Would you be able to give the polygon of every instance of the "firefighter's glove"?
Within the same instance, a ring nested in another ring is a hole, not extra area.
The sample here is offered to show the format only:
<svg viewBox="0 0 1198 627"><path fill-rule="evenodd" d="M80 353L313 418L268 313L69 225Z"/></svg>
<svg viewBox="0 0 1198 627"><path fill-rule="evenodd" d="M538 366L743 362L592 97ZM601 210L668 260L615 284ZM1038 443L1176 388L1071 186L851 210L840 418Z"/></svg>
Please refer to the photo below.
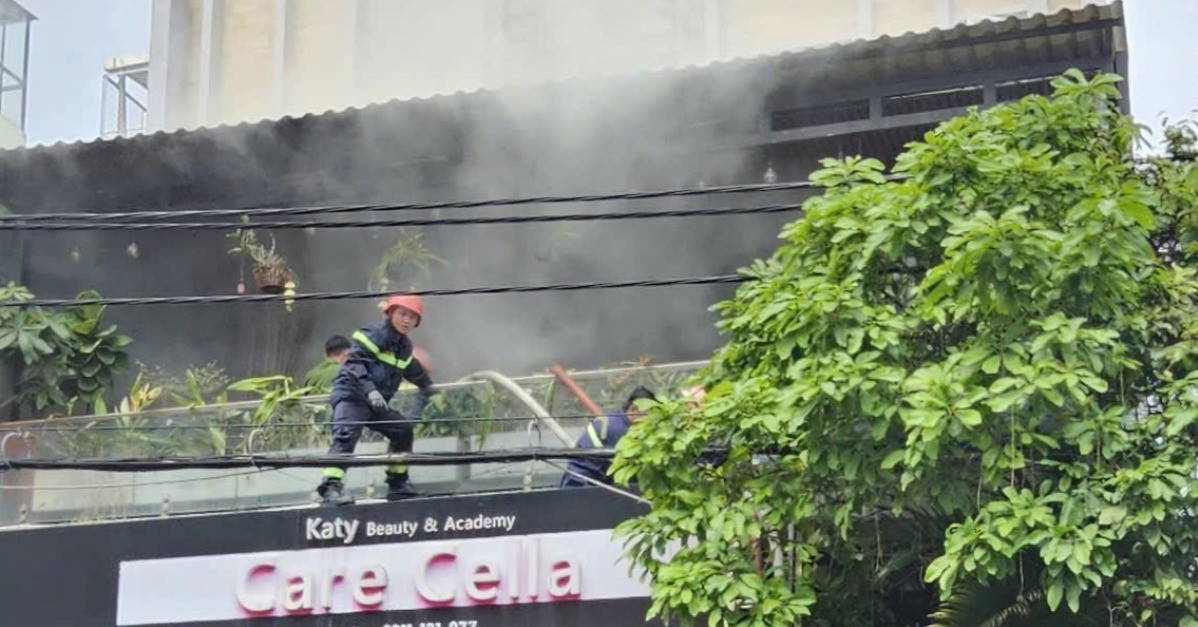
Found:
<svg viewBox="0 0 1198 627"><path fill-rule="evenodd" d="M368 393L367 398L372 408L378 411L385 411L389 409L389 405L380 392L374 390Z"/></svg>

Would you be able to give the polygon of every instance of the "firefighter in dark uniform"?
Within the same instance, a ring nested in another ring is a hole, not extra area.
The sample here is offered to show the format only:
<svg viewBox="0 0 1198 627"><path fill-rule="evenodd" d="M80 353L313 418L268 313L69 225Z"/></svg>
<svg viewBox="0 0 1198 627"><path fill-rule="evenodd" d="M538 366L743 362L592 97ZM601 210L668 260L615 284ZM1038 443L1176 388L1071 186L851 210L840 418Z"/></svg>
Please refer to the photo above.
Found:
<svg viewBox="0 0 1198 627"><path fill-rule="evenodd" d="M433 393L431 378L413 354L413 345L407 334L420 324L423 314L422 298L412 295L394 295L386 301L383 311L386 320L379 324L365 327L353 334L350 352L333 383L329 401L333 409L332 442L329 455L352 454L365 425L389 439L388 453L410 453L413 443L413 421L390 409L389 402L404 378L419 387L419 404L415 415L418 420ZM329 467L324 470L324 478L317 491L325 505L346 505L353 503L353 498L344 493L345 467ZM387 500L400 500L419 495L410 482L406 466L394 465L386 468Z"/></svg>
<svg viewBox="0 0 1198 627"><path fill-rule="evenodd" d="M644 414L635 407L635 401L642 399L656 400L656 396L645 387L639 386L629 396L620 411L599 418L591 422L577 444L578 449L599 448L614 448L629 429ZM559 484L560 488L588 487L595 485L588 480L611 486L613 479L608 473L612 461L607 459L571 459L567 466L567 471L563 476Z"/></svg>

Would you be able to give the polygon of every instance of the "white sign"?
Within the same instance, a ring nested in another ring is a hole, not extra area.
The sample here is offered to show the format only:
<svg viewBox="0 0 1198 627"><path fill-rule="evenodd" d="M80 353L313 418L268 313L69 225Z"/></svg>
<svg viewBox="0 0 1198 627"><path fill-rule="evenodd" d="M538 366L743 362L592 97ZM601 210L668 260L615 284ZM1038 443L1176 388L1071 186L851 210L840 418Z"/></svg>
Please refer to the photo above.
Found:
<svg viewBox="0 0 1198 627"><path fill-rule="evenodd" d="M127 561L120 564L116 625L176 624L197 621L243 620L248 618L351 613L648 597L648 585L630 576L621 558L622 550L606 530L357 546L338 545L302 550ZM334 521L308 532L349 543L361 531L356 522Z"/></svg>
<svg viewBox="0 0 1198 627"><path fill-rule="evenodd" d="M377 521L352 518L312 516L305 518L303 539L308 542L326 545L339 543L348 545L363 538L375 538L379 537L409 539L416 537L419 532L426 535L441 533L486 530L512 531L518 518L514 515L479 515L462 517L447 516L443 518L425 517L422 524L410 519Z"/></svg>
<svg viewBox="0 0 1198 627"><path fill-rule="evenodd" d="M306 520L305 531L305 537L308 541L338 539L344 544L351 544L354 540L361 523L357 520L344 520L339 517L327 521L319 517L311 517Z"/></svg>

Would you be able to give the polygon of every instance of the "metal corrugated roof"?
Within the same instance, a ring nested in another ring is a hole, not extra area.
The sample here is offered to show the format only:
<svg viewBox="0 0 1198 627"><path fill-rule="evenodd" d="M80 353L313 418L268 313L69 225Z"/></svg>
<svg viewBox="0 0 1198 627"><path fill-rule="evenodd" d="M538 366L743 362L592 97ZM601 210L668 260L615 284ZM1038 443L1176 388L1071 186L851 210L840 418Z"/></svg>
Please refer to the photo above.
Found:
<svg viewBox="0 0 1198 627"><path fill-rule="evenodd" d="M946 65L959 72L962 60L980 68L988 64L976 50L979 45L990 46L987 52L1038 62L1056 57L1056 48L1067 48L1075 56L1086 51L1078 48L1097 48L1103 44L1096 37L1077 37L1076 27L1123 21L1122 0L1107 4L1093 4L1076 11L1067 9L1051 14L1040 13L1023 18L1011 17L999 21L988 20L942 29L869 39L859 39L822 46L796 49L780 53L743 57L703 64L638 72L602 78L574 77L540 84L531 89L569 89L598 81L684 80L698 78L711 74L774 67L779 70L806 69L830 59L836 59L835 75L863 78L862 69L876 68L879 57L889 59L886 70L890 72L914 72L934 76ZM246 132L253 128L324 118L348 117L389 108L461 102L508 90L485 88L404 99L396 99L336 110L332 109L300 115L158 132L132 136L19 147L0 151L0 161L10 155L33 151L60 151L86 146L127 147L184 137L231 131ZM1029 43L1026 36L1034 33L1037 41Z"/></svg>
<svg viewBox="0 0 1198 627"><path fill-rule="evenodd" d="M543 194L554 190L548 171L593 171L604 158L648 163L668 152L679 155L759 150L759 146L794 141L783 128L767 128L774 114L889 95L891 90L925 83L937 89L974 72L1005 80L1038 77L1075 65L1105 67L1122 51L1122 6L1119 2L1052 14L1002 20L695 66L601 79L575 78L531 87L473 91L372 104L348 109L208 128L0 151L0 200L16 212L82 208L97 211L148 207L259 206L266 204L362 201L448 188L455 166L469 162L470 171L519 162L505 194ZM916 136L917 128L901 133L885 133L833 143L834 151L869 145L871 154L889 154ZM870 129L802 128L806 139ZM669 186L668 178L636 183ZM822 138L812 146L827 151L829 143Z"/></svg>

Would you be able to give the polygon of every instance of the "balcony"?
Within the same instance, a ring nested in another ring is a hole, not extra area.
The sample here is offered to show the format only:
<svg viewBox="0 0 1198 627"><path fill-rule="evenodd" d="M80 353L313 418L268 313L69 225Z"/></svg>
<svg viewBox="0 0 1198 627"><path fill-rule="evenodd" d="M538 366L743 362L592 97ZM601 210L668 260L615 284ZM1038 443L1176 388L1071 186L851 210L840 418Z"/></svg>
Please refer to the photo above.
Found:
<svg viewBox="0 0 1198 627"><path fill-rule="evenodd" d="M100 137L104 139L129 136L145 131L148 110L149 88L149 58L144 56L135 57L119 57L111 59L105 64L105 72L102 78L101 120Z"/></svg>
<svg viewBox="0 0 1198 627"><path fill-rule="evenodd" d="M26 113L29 41L31 26L36 17L14 0L0 0L0 115L20 130L20 140L17 142L10 129L5 129L4 135L0 139L0 147L7 148L23 144Z"/></svg>
<svg viewBox="0 0 1198 627"><path fill-rule="evenodd" d="M233 455L261 457L326 455L331 411L322 395L275 407L246 402L12 423L0 426L0 527L33 524L94 522L145 517L307 506L313 504L320 471L314 468L267 469L263 468L203 469L126 472L69 469L3 470L6 459L97 459L208 458ZM495 372L481 372L454 383L439 386L440 398L425 411L426 421L418 428L414 453L476 452L573 447L592 414L552 373L510 379ZM536 460L527 462L416 466L411 468L412 481L426 494L446 495L554 488L562 474L561 462ZM572 372L568 375L604 411L616 410L635 387L642 384L661 394L679 390L705 361ZM360 501L380 498L386 488L381 467L350 468L345 488ZM387 442L366 429L356 455L384 454ZM415 401L414 390L401 390L391 405L401 411Z"/></svg>

